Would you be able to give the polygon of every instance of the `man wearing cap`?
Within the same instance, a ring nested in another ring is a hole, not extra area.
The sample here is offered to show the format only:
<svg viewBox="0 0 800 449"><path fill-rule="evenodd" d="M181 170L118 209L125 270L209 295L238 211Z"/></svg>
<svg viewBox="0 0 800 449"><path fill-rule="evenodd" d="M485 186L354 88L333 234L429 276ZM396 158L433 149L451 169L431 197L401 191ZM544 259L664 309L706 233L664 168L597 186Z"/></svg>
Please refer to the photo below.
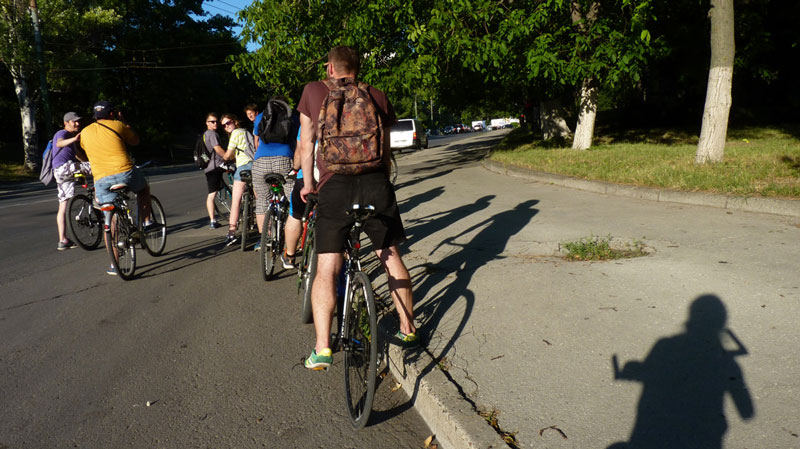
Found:
<svg viewBox="0 0 800 449"><path fill-rule="evenodd" d="M80 172L87 176L91 174L90 164L82 160L77 151L76 143L80 138L79 126L81 118L74 112L68 112L63 116L64 128L55 133L52 140L53 148L49 151L53 151L52 167L57 186L59 206L57 216L57 224L59 239L57 250L64 250L77 246L66 237L66 215L68 202L74 195L74 174Z"/></svg>
<svg viewBox="0 0 800 449"><path fill-rule="evenodd" d="M139 207L139 216L144 218L143 222L146 228L150 223L150 208L151 204L149 187L144 175L135 166L127 150L127 145L138 145L139 137L124 120L122 113L115 108L113 104L107 101L98 101L93 108L93 116L96 121L84 128L81 134L80 143L90 161L94 177L95 194L98 202L102 204L112 202L116 197L116 193L110 191L110 187L116 184L126 184L130 190L136 193ZM117 274L111 269L108 274Z"/></svg>

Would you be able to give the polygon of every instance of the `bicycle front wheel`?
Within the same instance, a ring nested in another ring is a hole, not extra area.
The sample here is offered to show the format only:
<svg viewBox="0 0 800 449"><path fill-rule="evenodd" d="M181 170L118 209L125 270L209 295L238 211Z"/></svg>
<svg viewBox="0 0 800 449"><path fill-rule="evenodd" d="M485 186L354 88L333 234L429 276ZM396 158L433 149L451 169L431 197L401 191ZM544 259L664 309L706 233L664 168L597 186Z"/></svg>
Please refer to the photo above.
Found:
<svg viewBox="0 0 800 449"><path fill-rule="evenodd" d="M145 234L145 247L149 254L153 256L158 256L163 253L166 244L167 228L166 218L164 210L160 202L156 197L151 195L151 219L153 223L150 231Z"/></svg>
<svg viewBox="0 0 800 449"><path fill-rule="evenodd" d="M86 194L77 194L70 199L67 208L67 224L69 231L77 244L83 249L88 250L95 249L99 244L103 235L103 217L100 211L93 208L91 199Z"/></svg>
<svg viewBox="0 0 800 449"><path fill-rule="evenodd" d="M344 328L344 339L342 346L344 353L345 388L346 404L354 427L363 428L367 423L371 410L374 396L377 373L377 315L374 302L374 294L368 277L362 272L357 272L353 275L347 294L349 301L345 299Z"/></svg>
<svg viewBox="0 0 800 449"><path fill-rule="evenodd" d="M215 215L217 218L222 217L228 219L230 213L231 207L231 200L232 196L230 187L226 184L223 184L221 188L217 191L214 199L215 211Z"/></svg>
<svg viewBox="0 0 800 449"><path fill-rule="evenodd" d="M251 224L251 201L250 194L246 191L242 198L241 225L241 250L244 251L246 250L247 242L247 238Z"/></svg>
<svg viewBox="0 0 800 449"><path fill-rule="evenodd" d="M270 207L267 211L264 221L261 237L261 263L262 273L264 281L268 281L272 279L275 265L278 256L277 243L277 220L275 216L274 210Z"/></svg>
<svg viewBox="0 0 800 449"><path fill-rule="evenodd" d="M301 285L303 292L303 296L301 310L301 322L305 324L312 322L312 313L311 292L316 272L317 260L317 256L314 242L313 227L309 226L307 235L306 246L303 252L301 281Z"/></svg>
<svg viewBox="0 0 800 449"><path fill-rule="evenodd" d="M395 184L398 174L398 168L396 160L394 153L392 153L390 163L390 176L389 174L390 182L391 184Z"/></svg>
<svg viewBox="0 0 800 449"><path fill-rule="evenodd" d="M135 249L135 245L130 232L129 222L119 211L113 210L110 220L110 227L108 233L109 240L107 244L108 251L111 258L111 262L120 277L125 280L130 280L133 278L136 266Z"/></svg>

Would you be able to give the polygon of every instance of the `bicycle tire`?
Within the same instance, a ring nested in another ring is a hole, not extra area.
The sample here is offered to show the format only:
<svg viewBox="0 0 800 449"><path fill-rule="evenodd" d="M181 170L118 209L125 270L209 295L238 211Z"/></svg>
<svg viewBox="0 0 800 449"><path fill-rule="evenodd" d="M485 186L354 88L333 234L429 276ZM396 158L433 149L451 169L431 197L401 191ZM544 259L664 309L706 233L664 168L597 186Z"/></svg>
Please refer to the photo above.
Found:
<svg viewBox="0 0 800 449"><path fill-rule="evenodd" d="M317 262L317 254L313 239L313 229L309 227L306 244L308 247L304 248L303 265L305 270L302 275L302 285L303 291L301 313L301 322L305 324L311 323L313 319L311 296L312 288L316 272Z"/></svg>
<svg viewBox="0 0 800 449"><path fill-rule="evenodd" d="M91 250L97 248L103 236L103 230L104 220L101 212L93 207L91 199L85 194L77 194L70 199L67 208L67 226L71 235L76 243L84 250Z"/></svg>
<svg viewBox="0 0 800 449"><path fill-rule="evenodd" d="M270 207L267 211L264 221L261 237L261 261L262 273L264 281L268 281L272 279L276 260L274 248L275 244L274 238L275 232L275 223L276 221L273 209Z"/></svg>
<svg viewBox="0 0 800 449"><path fill-rule="evenodd" d="M252 207L251 202L250 194L246 191L243 195L242 199L241 222L241 250L245 252L247 245L247 239L249 231L249 228L251 224L250 209Z"/></svg>
<svg viewBox="0 0 800 449"><path fill-rule="evenodd" d="M394 153L391 154L390 166L389 179L391 184L395 184L398 174L398 168L396 160Z"/></svg>
<svg viewBox="0 0 800 449"><path fill-rule="evenodd" d="M155 196L151 195L151 219L158 227L145 234L144 246L148 253L153 256L158 256L162 254L165 248L167 235L167 225L165 212L160 202Z"/></svg>
<svg viewBox="0 0 800 449"><path fill-rule="evenodd" d="M346 405L354 427L359 429L365 426L369 418L373 402L377 375L377 315L374 302L374 294L368 277L362 272L354 272L347 293L350 301L345 300L347 307L344 317L344 340L342 346L344 353L345 391Z"/></svg>
<svg viewBox="0 0 800 449"><path fill-rule="evenodd" d="M132 279L134 275L136 267L135 246L131 238L130 231L130 224L127 219L117 210L113 210L109 222L109 238L111 242L107 245L112 264L121 278L127 281Z"/></svg>
<svg viewBox="0 0 800 449"><path fill-rule="evenodd" d="M223 183L222 187L217 191L214 199L215 213L215 217L224 217L228 220L231 208L231 201L232 195L230 187L228 185Z"/></svg>

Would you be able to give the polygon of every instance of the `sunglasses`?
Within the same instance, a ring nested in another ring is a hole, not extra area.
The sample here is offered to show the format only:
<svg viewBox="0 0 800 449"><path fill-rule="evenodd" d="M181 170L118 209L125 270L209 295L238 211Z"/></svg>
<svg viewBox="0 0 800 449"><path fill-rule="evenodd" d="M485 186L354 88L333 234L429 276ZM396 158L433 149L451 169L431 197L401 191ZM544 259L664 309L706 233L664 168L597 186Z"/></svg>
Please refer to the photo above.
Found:
<svg viewBox="0 0 800 449"><path fill-rule="evenodd" d="M223 126L227 126L233 124L233 122L232 121L228 121L226 122L222 122L222 124Z"/></svg>
<svg viewBox="0 0 800 449"><path fill-rule="evenodd" d="M217 120L208 120L207 123L209 123L216 124L217 122Z"/></svg>

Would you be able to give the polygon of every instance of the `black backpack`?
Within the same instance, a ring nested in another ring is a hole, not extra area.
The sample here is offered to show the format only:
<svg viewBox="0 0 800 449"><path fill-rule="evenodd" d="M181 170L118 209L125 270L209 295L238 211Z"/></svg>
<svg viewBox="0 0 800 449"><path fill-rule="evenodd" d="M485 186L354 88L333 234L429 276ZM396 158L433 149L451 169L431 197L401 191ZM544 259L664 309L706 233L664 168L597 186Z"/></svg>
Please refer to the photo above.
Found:
<svg viewBox="0 0 800 449"><path fill-rule="evenodd" d="M193 156L194 162L198 168L203 169L207 167L210 160L210 156L206 147L205 142L204 134L199 134L194 147Z"/></svg>
<svg viewBox="0 0 800 449"><path fill-rule="evenodd" d="M277 99L273 99L268 101L267 105L262 114L262 117L258 127L258 137L261 142L270 143L277 143L288 144L290 139L290 131L292 127L292 108L285 102Z"/></svg>

